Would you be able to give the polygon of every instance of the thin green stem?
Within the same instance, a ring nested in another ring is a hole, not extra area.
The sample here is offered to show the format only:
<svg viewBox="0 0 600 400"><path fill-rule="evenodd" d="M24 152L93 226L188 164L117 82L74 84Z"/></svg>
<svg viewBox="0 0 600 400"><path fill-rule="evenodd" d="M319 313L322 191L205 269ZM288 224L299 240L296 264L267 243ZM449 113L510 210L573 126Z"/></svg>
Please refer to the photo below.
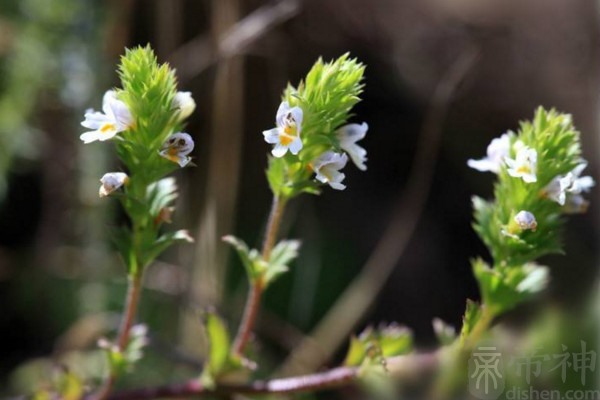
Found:
<svg viewBox="0 0 600 400"><path fill-rule="evenodd" d="M234 354L239 355L243 353L244 349L250 338L260 306L262 294L264 290L264 280L262 277L251 282L251 286L246 303L243 316L233 346L232 350ZM263 260L268 261L272 250L275 244L286 202L287 200L274 196L265 234L262 250L262 256Z"/></svg>

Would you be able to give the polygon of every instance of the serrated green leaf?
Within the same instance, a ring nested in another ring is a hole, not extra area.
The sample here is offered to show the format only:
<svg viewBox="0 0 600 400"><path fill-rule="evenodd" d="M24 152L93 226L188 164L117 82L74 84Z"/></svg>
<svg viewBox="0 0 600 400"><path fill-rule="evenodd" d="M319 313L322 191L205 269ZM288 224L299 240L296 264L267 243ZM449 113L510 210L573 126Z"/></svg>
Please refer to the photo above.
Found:
<svg viewBox="0 0 600 400"><path fill-rule="evenodd" d="M265 282L266 284L270 283L289 270L289 263L297 258L300 245L300 241L296 240L283 240L276 245L271 252L265 273Z"/></svg>
<svg viewBox="0 0 600 400"><path fill-rule="evenodd" d="M468 299L466 303L466 308L465 312L463 316L463 323L461 329L460 338L462 344L473 330L480 318L482 313L481 306L477 303L469 299Z"/></svg>
<svg viewBox="0 0 600 400"><path fill-rule="evenodd" d="M253 282L257 279L261 278L267 269L267 264L262 258L259 252L254 249L250 250L244 241L231 235L227 235L222 238L223 241L233 246L246 270L249 280Z"/></svg>
<svg viewBox="0 0 600 400"><path fill-rule="evenodd" d="M548 268L531 263L520 266L500 267L494 269L490 268L486 263L481 260L476 260L473 265L474 272L479 285L482 296L486 305L495 313L500 313L510 310L518 304L526 300L546 287L548 280Z"/></svg>
<svg viewBox="0 0 600 400"><path fill-rule="evenodd" d="M382 325L377 329L368 326L358 337L351 337L350 345L344 363L347 366L358 366L364 363L366 359L376 356L384 359L390 357L406 354L412 351L413 341L411 332L408 328L394 324Z"/></svg>

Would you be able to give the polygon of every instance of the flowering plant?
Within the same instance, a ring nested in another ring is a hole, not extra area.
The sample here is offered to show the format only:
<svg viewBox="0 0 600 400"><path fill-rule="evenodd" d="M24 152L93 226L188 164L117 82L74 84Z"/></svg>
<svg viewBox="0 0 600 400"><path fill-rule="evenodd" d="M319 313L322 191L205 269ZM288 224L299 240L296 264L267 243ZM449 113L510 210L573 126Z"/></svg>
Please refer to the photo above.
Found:
<svg viewBox="0 0 600 400"><path fill-rule="evenodd" d="M142 350L147 341L145 327L134 323L144 269L166 249L178 241L192 241L187 231L166 231L164 225L170 222L177 193L176 181L168 175L179 168L191 166L194 143L191 135L182 131L185 120L194 111L195 103L190 93L178 91L174 72L167 64L159 65L151 49L146 47L126 51L119 68L122 87L105 92L101 112L87 111L82 125L89 130L80 136L84 143L109 142L115 146L122 170L103 174L98 195L118 199L129 219L129 224L114 232L115 243L126 266L129 284L120 331L115 343L103 338L99 345L108 355L109 369L104 383L89 395L72 385L59 392L63 397L104 399L109 398L136 399L175 396L223 396L309 392L360 381L377 396L393 396L394 388L389 378L402 372L437 369L435 399L451 395L464 378L456 374L476 343L487 334L495 318L531 298L545 288L550 276L550 269L535 262L543 255L562 252L561 234L567 214L585 212L587 205L584 195L595 183L591 177L582 175L587 164L581 155L579 136L569 115L538 108L532 122L523 122L518 132L508 132L491 142L484 159L467 161L470 167L496 175L493 200L473 197L475 230L489 249L491 260L475 259L471 265L481 293L481 302L468 301L460 334L440 319L433 320L441 347L437 351L424 354L414 352L411 330L395 324L370 327L352 339L342 366L323 373L265 381L254 380L251 375L257 366L248 348L264 291L290 269L300 250L300 241L293 239L278 240L280 225L288 202L305 193L316 195L325 189L344 190L347 184L343 170L350 160L360 171L366 171L367 151L357 143L367 135L368 124L350 122L352 109L359 101L363 88L364 65L346 54L328 63L319 59L298 86L287 85L275 113L275 126L262 132L264 141L271 146L266 175L273 201L261 249L253 249L242 240L231 235L222 238L237 252L248 278L249 291L245 309L235 337L231 337L224 321L214 312L203 312L203 322L209 346L202 371L187 382L112 394L114 383L142 357ZM69 383L77 380L68 375Z"/></svg>

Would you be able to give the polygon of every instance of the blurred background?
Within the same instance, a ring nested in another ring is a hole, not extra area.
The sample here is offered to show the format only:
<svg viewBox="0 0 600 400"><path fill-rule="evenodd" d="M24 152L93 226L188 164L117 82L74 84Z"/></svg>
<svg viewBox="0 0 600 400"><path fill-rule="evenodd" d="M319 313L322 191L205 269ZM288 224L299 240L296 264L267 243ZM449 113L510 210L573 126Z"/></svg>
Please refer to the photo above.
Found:
<svg viewBox="0 0 600 400"><path fill-rule="evenodd" d="M149 324L152 340L145 362L121 384L164 382L196 374L202 361L203 338L198 312L212 306L228 319L231 331L237 326L247 287L242 267L220 238L230 232L258 246L271 202L264 174L269 149L260 132L272 127L281 92L288 81L296 85L320 55L328 60L349 52L367 65L363 102L356 107L354 122L368 121L370 131L363 143L369 154L367 173L348 166L345 192L327 190L320 196L303 196L288 207L283 234L303 240L302 254L292 270L267 292L254 349L261 352L262 373L307 371L338 362L350 335L370 323L396 321L411 328L421 349L433 345L432 318L439 317L459 327L466 300L479 298L469 259L488 253L471 228L471 195L491 196L493 176L467 169L466 159L482 157L490 140L531 117L538 104L571 113L582 137L589 173L597 178L600 77L600 3L590 0L279 0L2 0L0 7L0 365L0 394L30 393L52 374L52 366L75 360L93 377L103 357L91 351L99 337L116 329L126 286L124 268L111 246L110 229L124 222L115 201L97 198L98 178L118 165L111 145L81 145L81 122L85 108L100 108L103 91L119 84L115 67L124 48L151 43L160 60L176 67L180 89L192 92L198 106L186 129L196 140L195 167L176 172L181 191L175 225L191 231L197 243L179 246L148 269L139 320ZM578 311L594 289L597 274L598 196L594 191L588 213L571 219L565 236L568 257L554 256L541 260L552 269L552 285L544 301ZM306 335L313 335L322 348L311 347ZM534 311L526 309L512 318L526 318Z"/></svg>

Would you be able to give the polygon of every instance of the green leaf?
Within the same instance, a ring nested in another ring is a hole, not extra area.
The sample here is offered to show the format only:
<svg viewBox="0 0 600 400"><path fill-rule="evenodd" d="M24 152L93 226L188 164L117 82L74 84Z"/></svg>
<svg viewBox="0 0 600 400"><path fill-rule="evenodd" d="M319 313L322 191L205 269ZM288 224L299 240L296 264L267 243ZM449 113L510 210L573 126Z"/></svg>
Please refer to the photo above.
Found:
<svg viewBox="0 0 600 400"><path fill-rule="evenodd" d="M351 336L350 343L346 356L344 363L345 366L359 366L365 358L366 351L366 347L364 343L355 336Z"/></svg>
<svg viewBox="0 0 600 400"><path fill-rule="evenodd" d="M382 355L386 358L406 354L412 351L413 343L412 332L407 328L394 323L379 329L379 344L381 348Z"/></svg>
<svg viewBox="0 0 600 400"><path fill-rule="evenodd" d="M265 274L265 282L266 284L270 283L289 270L289 263L297 258L300 245L300 241L296 240L283 240L276 245L271 252L270 258L269 258Z"/></svg>
<svg viewBox="0 0 600 400"><path fill-rule="evenodd" d="M193 243L194 241L187 230L179 230L177 231L164 233L143 251L142 262L143 267L147 266L153 261L164 251L177 242L182 242Z"/></svg>
<svg viewBox="0 0 600 400"><path fill-rule="evenodd" d="M344 363L347 366L358 366L364 364L366 360L379 357L383 359L400 355L407 354L412 351L413 343L412 332L407 328L394 323L389 325L382 325L377 329L370 327L366 328L358 337L351 337L350 345Z"/></svg>
<svg viewBox="0 0 600 400"><path fill-rule="evenodd" d="M481 260L476 260L473 264L474 273L478 282L484 303L496 314L508 311L520 303L525 301L542 290L547 286L548 278L548 268L531 263L520 266L490 268L486 263Z"/></svg>
<svg viewBox="0 0 600 400"><path fill-rule="evenodd" d="M208 338L209 348L208 356L200 380L208 388L212 388L222 379L226 379L230 382L240 380L244 380L248 378L248 371L254 364L238 356L231 353L231 344L229 334L223 321L215 314L211 312L207 312L204 317L204 324L206 332Z"/></svg>
<svg viewBox="0 0 600 400"><path fill-rule="evenodd" d="M267 268L267 264L262 258L259 252L255 249L250 250L245 242L231 235L228 235L222 238L222 240L232 245L237 252L242 263L246 270L250 283L262 277Z"/></svg>
<svg viewBox="0 0 600 400"><path fill-rule="evenodd" d="M466 303L466 308L465 312L463 316L463 323L461 328L460 337L461 343L465 344L464 343L466 339L470 334L480 318L482 313L481 307L478 303L468 299Z"/></svg>
<svg viewBox="0 0 600 400"><path fill-rule="evenodd" d="M207 366L212 376L218 376L225 368L228 362L230 347L230 343L229 334L222 320L216 315L216 314L208 312L205 316L205 327L209 342L209 356Z"/></svg>

